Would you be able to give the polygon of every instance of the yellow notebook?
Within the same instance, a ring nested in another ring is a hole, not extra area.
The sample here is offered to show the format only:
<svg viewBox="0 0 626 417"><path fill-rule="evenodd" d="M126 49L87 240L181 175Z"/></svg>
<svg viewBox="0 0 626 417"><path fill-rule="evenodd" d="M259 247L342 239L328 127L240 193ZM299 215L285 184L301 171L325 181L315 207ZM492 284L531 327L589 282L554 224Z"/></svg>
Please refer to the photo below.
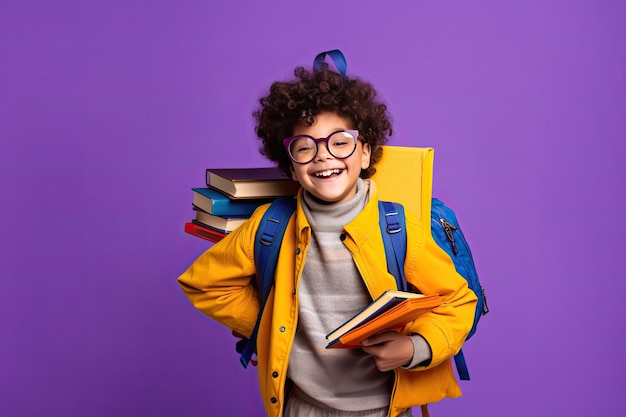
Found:
<svg viewBox="0 0 626 417"><path fill-rule="evenodd" d="M432 191L434 148L427 148L392 146L383 146L383 158L376 165L376 172L372 178L376 182L379 194L379 199L401 203L406 209L418 216L424 225L430 229L430 216Z"/></svg>

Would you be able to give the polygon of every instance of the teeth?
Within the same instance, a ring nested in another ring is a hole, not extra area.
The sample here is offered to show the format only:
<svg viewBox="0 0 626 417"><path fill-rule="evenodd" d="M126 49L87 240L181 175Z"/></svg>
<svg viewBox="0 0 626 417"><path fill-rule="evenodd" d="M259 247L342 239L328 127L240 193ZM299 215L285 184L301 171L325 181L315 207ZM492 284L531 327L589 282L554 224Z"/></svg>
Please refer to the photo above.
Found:
<svg viewBox="0 0 626 417"><path fill-rule="evenodd" d="M329 177L330 176L334 174L340 174L342 170L338 169L330 169L332 170L328 170L316 173L315 176L319 178Z"/></svg>

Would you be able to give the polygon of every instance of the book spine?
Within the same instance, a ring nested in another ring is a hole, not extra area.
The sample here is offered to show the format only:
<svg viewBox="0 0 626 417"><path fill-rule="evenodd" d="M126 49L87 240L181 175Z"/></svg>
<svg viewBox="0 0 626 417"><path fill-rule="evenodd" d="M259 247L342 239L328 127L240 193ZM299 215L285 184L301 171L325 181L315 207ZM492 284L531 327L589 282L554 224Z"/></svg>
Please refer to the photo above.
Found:
<svg viewBox="0 0 626 417"><path fill-rule="evenodd" d="M215 227L207 224L195 219L192 219L192 223L196 225L198 225L205 229L205 231L211 232L213 233L217 232L219 234L224 236L225 235L231 233L231 231Z"/></svg>
<svg viewBox="0 0 626 417"><path fill-rule="evenodd" d="M213 207L211 214L223 217L249 217L260 205L264 204L269 200L239 200L236 202L229 199L222 200L214 199L212 207Z"/></svg>
<svg viewBox="0 0 626 417"><path fill-rule="evenodd" d="M226 234L218 231L217 230L213 230L207 227L206 228L192 222L186 222L184 228L185 232L192 235L209 241L215 243L219 242Z"/></svg>
<svg viewBox="0 0 626 417"><path fill-rule="evenodd" d="M245 217L250 217L255 210L261 205L272 201L266 198L248 199L232 199L226 194L210 187L204 188L192 188L194 195L193 205L210 214L217 216L229 218L236 217L240 218Z"/></svg>

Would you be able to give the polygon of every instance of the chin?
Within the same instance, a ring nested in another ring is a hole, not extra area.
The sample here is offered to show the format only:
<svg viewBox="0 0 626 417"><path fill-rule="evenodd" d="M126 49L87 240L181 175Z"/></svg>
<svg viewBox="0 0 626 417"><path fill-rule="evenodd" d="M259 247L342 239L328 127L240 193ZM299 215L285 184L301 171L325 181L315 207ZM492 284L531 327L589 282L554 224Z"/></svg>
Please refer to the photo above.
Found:
<svg viewBox="0 0 626 417"><path fill-rule="evenodd" d="M333 204L338 202L342 200L342 196L322 196L315 194L311 193L311 194L315 199L317 201L320 203L325 204Z"/></svg>

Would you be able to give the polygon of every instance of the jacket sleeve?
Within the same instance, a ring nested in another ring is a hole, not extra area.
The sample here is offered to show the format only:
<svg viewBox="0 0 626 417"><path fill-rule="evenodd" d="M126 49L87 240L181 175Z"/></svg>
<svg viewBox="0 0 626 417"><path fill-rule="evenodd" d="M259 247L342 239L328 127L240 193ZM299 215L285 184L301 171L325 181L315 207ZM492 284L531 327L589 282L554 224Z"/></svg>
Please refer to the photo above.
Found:
<svg viewBox="0 0 626 417"><path fill-rule="evenodd" d="M444 299L442 305L432 311L421 316L413 322L409 330L413 333L418 333L426 339L432 349L432 359L429 366L416 369L427 369L438 365L455 355L461 348L464 341L472 326L477 299L475 295L468 287L467 282L456 270L452 260L443 249L438 246L429 232L424 229L415 216L407 213L407 254L405 262L405 269L408 281L424 294L438 293Z"/></svg>
<svg viewBox="0 0 626 417"><path fill-rule="evenodd" d="M257 228L261 218L268 206L261 206L247 221L199 256L185 272L178 277L178 282L183 291L195 307L210 317L234 331L247 337L251 334L257 318L260 305L259 295L255 285L254 240Z"/></svg>

